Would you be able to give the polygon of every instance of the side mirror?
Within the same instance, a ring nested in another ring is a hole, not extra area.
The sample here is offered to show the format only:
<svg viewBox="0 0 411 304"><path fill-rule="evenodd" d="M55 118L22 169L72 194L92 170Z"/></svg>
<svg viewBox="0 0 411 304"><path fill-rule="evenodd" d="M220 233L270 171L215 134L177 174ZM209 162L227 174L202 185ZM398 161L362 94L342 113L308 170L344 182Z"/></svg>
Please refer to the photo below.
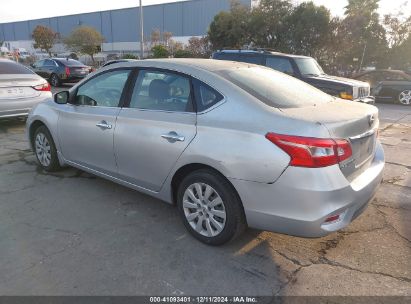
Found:
<svg viewBox="0 0 411 304"><path fill-rule="evenodd" d="M29 65L33 68L36 68L36 66L34 63L32 64Z"/></svg>
<svg viewBox="0 0 411 304"><path fill-rule="evenodd" d="M54 101L58 104L64 104L68 103L69 99L69 91L63 91L56 93L54 96Z"/></svg>

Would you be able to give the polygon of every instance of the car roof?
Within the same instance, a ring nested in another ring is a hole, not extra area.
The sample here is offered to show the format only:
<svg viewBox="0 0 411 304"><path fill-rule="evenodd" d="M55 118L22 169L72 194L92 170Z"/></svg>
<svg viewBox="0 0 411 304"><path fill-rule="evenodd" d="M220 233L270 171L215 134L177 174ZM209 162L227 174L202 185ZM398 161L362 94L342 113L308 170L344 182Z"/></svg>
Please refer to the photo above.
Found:
<svg viewBox="0 0 411 304"><path fill-rule="evenodd" d="M238 54L252 54L271 55L280 56L294 58L312 58L312 57L301 55L290 54L284 53L279 52L270 50L263 50L265 49L260 50L256 49L258 50L222 50L214 52L217 53Z"/></svg>
<svg viewBox="0 0 411 304"><path fill-rule="evenodd" d="M219 70L231 69L250 66L251 64L239 62L220 60L209 59L187 58L174 58L170 59L149 59L116 63L108 66L107 69L111 69L115 67L146 67L161 68L185 72L195 69L196 70L210 71L211 72Z"/></svg>
<svg viewBox="0 0 411 304"><path fill-rule="evenodd" d="M59 61L61 62L62 61L75 61L79 62L81 61L71 58L59 58L55 57L57 58L44 58L47 59Z"/></svg>

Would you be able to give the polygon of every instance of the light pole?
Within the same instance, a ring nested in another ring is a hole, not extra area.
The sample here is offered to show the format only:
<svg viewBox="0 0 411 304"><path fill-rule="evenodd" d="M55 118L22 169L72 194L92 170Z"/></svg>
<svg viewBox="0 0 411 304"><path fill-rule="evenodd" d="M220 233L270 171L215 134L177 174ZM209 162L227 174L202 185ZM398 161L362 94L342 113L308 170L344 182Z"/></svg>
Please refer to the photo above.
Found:
<svg viewBox="0 0 411 304"><path fill-rule="evenodd" d="M140 5L140 27L141 31L140 46L140 59L143 59L144 57L144 38L143 17L143 11L142 0L139 1Z"/></svg>

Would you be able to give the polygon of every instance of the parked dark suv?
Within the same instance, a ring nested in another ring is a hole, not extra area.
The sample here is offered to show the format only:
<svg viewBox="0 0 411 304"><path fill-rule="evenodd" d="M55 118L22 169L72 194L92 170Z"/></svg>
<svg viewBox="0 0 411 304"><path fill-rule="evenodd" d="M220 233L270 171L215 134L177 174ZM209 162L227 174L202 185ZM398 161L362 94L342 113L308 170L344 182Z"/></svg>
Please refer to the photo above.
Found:
<svg viewBox="0 0 411 304"><path fill-rule="evenodd" d="M329 94L340 98L374 104L374 98L370 96L370 86L368 83L351 79L327 75L314 58L305 56L293 55L263 50L223 50L213 53L212 58L220 60L227 60L251 63L266 66L284 73L288 74L308 83Z"/></svg>
<svg viewBox="0 0 411 304"><path fill-rule="evenodd" d="M51 58L38 61L31 65L32 68L35 73L41 76L49 81L51 85L56 87L64 83L70 83L77 82L82 79L86 77L91 71L91 67L87 66L80 62L76 60L67 58Z"/></svg>

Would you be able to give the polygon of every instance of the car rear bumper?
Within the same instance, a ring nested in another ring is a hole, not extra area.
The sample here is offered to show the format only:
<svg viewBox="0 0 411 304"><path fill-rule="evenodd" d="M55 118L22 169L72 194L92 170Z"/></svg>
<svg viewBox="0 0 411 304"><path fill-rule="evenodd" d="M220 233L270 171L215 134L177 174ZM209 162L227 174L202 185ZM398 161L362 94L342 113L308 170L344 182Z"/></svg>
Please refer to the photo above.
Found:
<svg viewBox="0 0 411 304"><path fill-rule="evenodd" d="M373 197L382 179L382 173L384 166L384 155L382 147L378 142L375 156L369 168L351 182L348 181L342 173L338 165L322 168L313 169L294 167L288 167L278 180L271 184L259 183L233 179L230 180L237 190L242 200L249 227L264 230L305 237L320 237L345 227L363 212L369 202ZM339 220L326 224L326 219L337 214L341 215Z"/></svg>
<svg viewBox="0 0 411 304"><path fill-rule="evenodd" d="M78 82L82 80L89 75L82 75L80 76L71 76L67 78L61 78L61 82L64 83L74 83Z"/></svg>
<svg viewBox="0 0 411 304"><path fill-rule="evenodd" d="M51 98L52 96L51 92L42 92L39 96L31 98L18 99L10 100L0 100L0 118L27 116L31 109L36 105L41 102L42 102L48 98Z"/></svg>

